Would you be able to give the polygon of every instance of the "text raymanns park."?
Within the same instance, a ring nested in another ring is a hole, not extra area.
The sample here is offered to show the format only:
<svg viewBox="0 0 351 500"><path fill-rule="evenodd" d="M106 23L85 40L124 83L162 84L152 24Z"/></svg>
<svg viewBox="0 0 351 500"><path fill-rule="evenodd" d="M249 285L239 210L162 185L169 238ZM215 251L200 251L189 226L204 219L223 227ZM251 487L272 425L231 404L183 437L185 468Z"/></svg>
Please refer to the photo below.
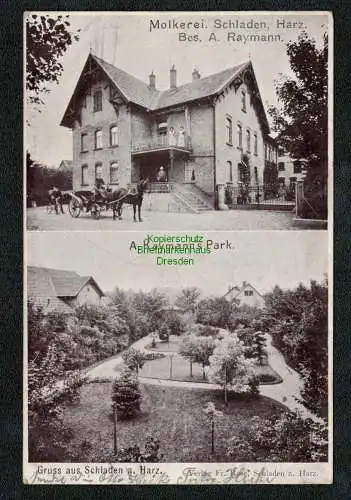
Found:
<svg viewBox="0 0 351 500"><path fill-rule="evenodd" d="M251 307L240 302L233 293L215 297L204 296L199 288L191 287L176 291L157 289L147 292L115 289L103 305L86 305L74 308L70 313L48 312L34 301L28 304L28 379L29 461L103 462L318 462L327 460L328 300L327 280L284 290L277 286L264 296L260 307Z"/></svg>

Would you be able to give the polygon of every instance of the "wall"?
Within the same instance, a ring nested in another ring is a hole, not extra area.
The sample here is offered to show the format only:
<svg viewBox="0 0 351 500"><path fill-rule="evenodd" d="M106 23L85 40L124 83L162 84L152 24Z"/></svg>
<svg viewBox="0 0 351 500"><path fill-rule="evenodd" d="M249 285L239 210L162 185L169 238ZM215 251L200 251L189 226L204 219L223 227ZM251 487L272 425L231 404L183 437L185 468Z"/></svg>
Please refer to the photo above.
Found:
<svg viewBox="0 0 351 500"><path fill-rule="evenodd" d="M79 306L87 304L96 305L100 305L101 301L101 298L100 294L94 285L90 282L88 282L81 290L77 296L75 300L75 305Z"/></svg>
<svg viewBox="0 0 351 500"><path fill-rule="evenodd" d="M192 154L189 159L187 168L191 171L194 170L195 176L195 185L208 194L213 194L214 190L214 155L213 132L213 110L211 105L194 104L189 107L190 130L192 149Z"/></svg>
<svg viewBox="0 0 351 500"><path fill-rule="evenodd" d="M254 186L254 168L257 167L258 179L259 184L263 184L264 156L264 152L263 133L256 110L251 102L250 91L246 83L242 83L236 92L233 87L224 91L224 95L220 96L215 108L216 138L216 177L217 183L224 183L229 181L229 177L227 165L227 161L232 161L233 183L237 186L238 178L238 163L241 161L242 153L247 154L250 160L251 182ZM226 143L227 139L226 120L226 115L230 115L232 119L232 146ZM238 140L237 127L238 121L242 127L242 149L239 148ZM249 128L251 135L251 142L250 153L247 152L246 141L246 129ZM242 111L242 100L241 102L242 89L246 91L246 112ZM258 145L257 150L257 155L254 154L254 133L257 132Z"/></svg>
<svg viewBox="0 0 351 500"><path fill-rule="evenodd" d="M89 182L91 186L95 180L95 163L102 163L103 171L103 178L106 183L110 183L110 163L117 161L119 165L119 173L118 177L119 185L124 186L130 182L131 174L130 144L131 142L131 122L129 108L125 105L120 106L118 119L115 110L109 100L109 87L106 81L101 81L92 85L91 90L86 97L86 107L81 107L81 124L75 120L73 131L73 190L86 189L89 187L82 185L82 178L81 169L82 165L87 164L89 169ZM97 112L93 112L93 91L96 89L101 89L103 93L102 104L102 111ZM115 124L118 125L118 146L110 146L110 126ZM95 150L94 135L95 130L100 128L102 129L102 149ZM81 152L81 133L88 133L87 142L88 146L86 152Z"/></svg>

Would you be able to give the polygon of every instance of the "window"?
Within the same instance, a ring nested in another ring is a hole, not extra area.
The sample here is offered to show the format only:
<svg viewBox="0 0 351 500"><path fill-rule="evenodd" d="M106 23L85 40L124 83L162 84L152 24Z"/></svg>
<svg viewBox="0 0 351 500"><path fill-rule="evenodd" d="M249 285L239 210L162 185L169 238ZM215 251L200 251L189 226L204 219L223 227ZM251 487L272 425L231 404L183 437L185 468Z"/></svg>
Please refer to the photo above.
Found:
<svg viewBox="0 0 351 500"><path fill-rule="evenodd" d="M278 171L285 171L285 163L283 162L279 162L278 165Z"/></svg>
<svg viewBox="0 0 351 500"><path fill-rule="evenodd" d="M85 108L87 107L87 99L85 94L82 98L82 107Z"/></svg>
<svg viewBox="0 0 351 500"><path fill-rule="evenodd" d="M251 141L251 135L250 130L247 129L246 132L246 142L247 152L250 152L251 144L250 145Z"/></svg>
<svg viewBox="0 0 351 500"><path fill-rule="evenodd" d="M118 144L118 129L117 125L113 125L115 126L111 126L110 131L110 146L117 146Z"/></svg>
<svg viewBox="0 0 351 500"><path fill-rule="evenodd" d="M95 149L102 149L102 130L96 130L95 133Z"/></svg>
<svg viewBox="0 0 351 500"><path fill-rule="evenodd" d="M254 136L254 154L257 155L258 153L258 143L257 134L255 131Z"/></svg>
<svg viewBox="0 0 351 500"><path fill-rule="evenodd" d="M301 173L302 168L301 166L301 162L297 160L298 161L294 161L293 165L294 169L295 170L293 170L295 174L297 173Z"/></svg>
<svg viewBox="0 0 351 500"><path fill-rule="evenodd" d="M233 180L232 163L231 161L227 161L227 176L228 182L232 182Z"/></svg>
<svg viewBox="0 0 351 500"><path fill-rule="evenodd" d="M82 176L81 179L81 184L84 185L89 185L89 178L88 165L83 165L81 171Z"/></svg>
<svg viewBox="0 0 351 500"><path fill-rule="evenodd" d="M88 146L87 141L88 137L87 133L82 133L81 136L81 152L85 152L88 151Z"/></svg>
<svg viewBox="0 0 351 500"><path fill-rule="evenodd" d="M238 143L238 147L242 149L242 126L239 124L237 124Z"/></svg>
<svg viewBox="0 0 351 500"><path fill-rule="evenodd" d="M244 293L245 296L253 296L253 291L251 290L246 290Z"/></svg>
<svg viewBox="0 0 351 500"><path fill-rule="evenodd" d="M117 161L110 163L110 183L113 184L118 183L118 163Z"/></svg>
<svg viewBox="0 0 351 500"><path fill-rule="evenodd" d="M246 92L243 90L241 95L242 109L243 112L246 112Z"/></svg>
<svg viewBox="0 0 351 500"><path fill-rule="evenodd" d="M227 144L232 145L232 120L230 116L227 116L226 119L226 142Z"/></svg>
<svg viewBox="0 0 351 500"><path fill-rule="evenodd" d="M265 156L265 160L268 160L267 154L268 150L267 148L267 144L264 145Z"/></svg>
<svg viewBox="0 0 351 500"><path fill-rule="evenodd" d="M102 165L101 163L97 163L95 166L95 180L97 179L101 179L102 177Z"/></svg>
<svg viewBox="0 0 351 500"><path fill-rule="evenodd" d="M96 112L101 111L102 109L102 90L95 90L93 96L93 104L94 102L93 111Z"/></svg>

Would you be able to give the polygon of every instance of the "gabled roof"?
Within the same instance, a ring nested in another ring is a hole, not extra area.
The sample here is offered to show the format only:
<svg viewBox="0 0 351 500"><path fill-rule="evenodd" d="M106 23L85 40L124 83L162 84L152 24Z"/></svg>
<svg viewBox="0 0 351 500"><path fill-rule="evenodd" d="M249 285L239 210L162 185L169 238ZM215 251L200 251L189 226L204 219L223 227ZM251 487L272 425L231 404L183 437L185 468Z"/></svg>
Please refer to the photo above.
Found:
<svg viewBox="0 0 351 500"><path fill-rule="evenodd" d="M231 293L234 292L236 292L234 296L235 299L237 297L248 287L252 288L259 296L263 297L262 294L259 293L256 288L251 285L251 284L247 282L241 286L234 286L229 289L223 297L225 297Z"/></svg>
<svg viewBox="0 0 351 500"><path fill-rule="evenodd" d="M59 166L59 168L64 169L72 169L73 163L73 161L71 160L62 160Z"/></svg>
<svg viewBox="0 0 351 500"><path fill-rule="evenodd" d="M69 110L74 108L74 96L79 93L80 83L83 77L84 71L91 62L95 63L104 72L111 83L115 85L125 100L133 103L151 111L155 111L208 97L214 96L219 94L239 76L246 70L249 70L253 76L253 83L256 88L256 93L259 97L260 114L266 134L270 131L267 119L259 92L252 65L250 61L240 64L204 78L197 79L189 83L170 89L163 91L156 90L151 88L144 82L98 57L94 55L89 54L73 94L62 119L61 125L70 127Z"/></svg>
<svg viewBox="0 0 351 500"><path fill-rule="evenodd" d="M72 298L76 297L84 285L90 283L94 285L101 296L105 296L103 292L91 276L81 276L72 271L36 267L32 266L28 266L27 270L28 284L28 296L35 298L47 298L51 297L64 298Z"/></svg>

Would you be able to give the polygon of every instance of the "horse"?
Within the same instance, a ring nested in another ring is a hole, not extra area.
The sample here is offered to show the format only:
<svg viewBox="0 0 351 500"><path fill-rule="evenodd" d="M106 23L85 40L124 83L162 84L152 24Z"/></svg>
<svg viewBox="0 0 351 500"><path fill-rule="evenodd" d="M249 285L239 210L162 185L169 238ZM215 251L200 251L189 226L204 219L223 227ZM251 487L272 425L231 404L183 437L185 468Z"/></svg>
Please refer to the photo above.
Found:
<svg viewBox="0 0 351 500"><path fill-rule="evenodd" d="M138 207L138 216L139 222L142 222L141 215L141 208L143 200L143 195L148 183L148 178L145 180L141 178L137 185L136 192L132 192L130 189L124 188L119 188L111 193L107 193L107 199L108 203L113 205L113 220L115 220L117 216L120 220L122 217L122 207L125 203L129 204L133 206L133 218L134 222L137 222L136 215L136 207Z"/></svg>

